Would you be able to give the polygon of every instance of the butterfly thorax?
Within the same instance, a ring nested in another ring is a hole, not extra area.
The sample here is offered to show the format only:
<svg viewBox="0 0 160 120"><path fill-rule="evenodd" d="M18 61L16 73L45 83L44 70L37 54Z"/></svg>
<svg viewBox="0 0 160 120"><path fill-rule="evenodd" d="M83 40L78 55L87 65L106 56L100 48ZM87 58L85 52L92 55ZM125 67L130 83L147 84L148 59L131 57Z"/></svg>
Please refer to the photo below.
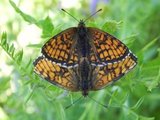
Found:
<svg viewBox="0 0 160 120"><path fill-rule="evenodd" d="M83 19L82 21L81 19L78 25L77 32L78 35L77 36L78 40L77 38L77 49L80 55L80 56L85 57L87 57L89 55L91 46L90 47L88 33L87 27L86 29Z"/></svg>

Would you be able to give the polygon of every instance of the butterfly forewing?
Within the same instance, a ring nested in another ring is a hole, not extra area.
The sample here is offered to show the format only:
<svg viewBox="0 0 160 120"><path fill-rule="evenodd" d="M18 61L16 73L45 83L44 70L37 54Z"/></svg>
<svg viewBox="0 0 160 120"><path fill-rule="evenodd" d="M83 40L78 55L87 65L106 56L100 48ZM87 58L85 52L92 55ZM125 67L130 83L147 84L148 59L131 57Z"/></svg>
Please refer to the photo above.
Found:
<svg viewBox="0 0 160 120"><path fill-rule="evenodd" d="M52 61L52 62L57 63L64 67L72 66L76 66L77 65L78 57L75 51L77 49L74 49L74 43L76 40L75 41L74 37L76 34L76 28L72 27L73 28L70 28L58 34L52 38L47 42L45 44L42 49L42 54L47 58Z"/></svg>
<svg viewBox="0 0 160 120"><path fill-rule="evenodd" d="M125 44L124 44L119 40L111 35L96 28L94 28L88 27L89 32L90 34L92 45L93 50L99 60L99 61L100 62L96 63L96 61L91 62L95 64L99 65L97 64L102 64L102 63L105 64L116 62L123 59L123 58L129 54L129 50L126 46ZM95 58L93 53L93 56L91 56L92 59L96 59Z"/></svg>
<svg viewBox="0 0 160 120"><path fill-rule="evenodd" d="M131 53L129 53L129 55L125 57L125 58L120 61L109 64L107 66L101 67L100 66L100 70L99 70L97 75L97 79L93 81L93 88L94 90L98 90L103 88L109 84L110 83L119 79L125 74L127 73L136 66L137 62L137 58Z"/></svg>
<svg viewBox="0 0 160 120"><path fill-rule="evenodd" d="M69 72L69 70L58 65L53 63L52 61L47 59L42 56L41 56L37 58L34 63L34 71L43 78L55 85L65 89L68 90L73 91L77 91L77 82L73 80L73 76L71 72Z"/></svg>

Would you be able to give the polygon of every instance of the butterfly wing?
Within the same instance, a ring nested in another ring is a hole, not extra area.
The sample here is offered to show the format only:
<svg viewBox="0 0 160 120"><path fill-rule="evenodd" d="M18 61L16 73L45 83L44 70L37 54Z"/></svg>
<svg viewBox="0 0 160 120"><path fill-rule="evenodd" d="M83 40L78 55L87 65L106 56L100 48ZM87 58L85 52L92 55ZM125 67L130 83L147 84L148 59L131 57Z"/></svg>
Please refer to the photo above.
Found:
<svg viewBox="0 0 160 120"><path fill-rule="evenodd" d="M76 80L73 80L72 72L71 74L68 69L65 68L53 63L52 61L47 59L42 56L41 56L37 58L33 64L34 64L34 72L41 76L43 78L55 85L67 90L73 91L77 91L77 84Z"/></svg>
<svg viewBox="0 0 160 120"><path fill-rule="evenodd" d="M120 61L109 64L103 67L100 67L99 71L97 73L97 77L93 82L93 86L92 90L98 90L103 88L114 81L118 80L119 79L125 74L127 73L136 66L137 62L137 58L131 53L129 53L129 55L124 58Z"/></svg>
<svg viewBox="0 0 160 120"><path fill-rule="evenodd" d="M53 62L58 64L64 67L75 66L77 65L78 57L75 51L77 49L74 49L74 45L76 41L75 40L76 31L76 27L72 27L72 28L67 29L58 34L53 37L48 41L46 42L42 48L42 54L47 58Z"/></svg>
<svg viewBox="0 0 160 120"><path fill-rule="evenodd" d="M101 30L96 28L88 27L88 30L90 35L92 48L93 48L94 54L93 53L91 57L92 61L92 64L96 64L96 65L113 63L123 59L123 58L129 54L129 50L125 44L124 44L119 40L113 36ZM95 56L96 54L96 58Z"/></svg>

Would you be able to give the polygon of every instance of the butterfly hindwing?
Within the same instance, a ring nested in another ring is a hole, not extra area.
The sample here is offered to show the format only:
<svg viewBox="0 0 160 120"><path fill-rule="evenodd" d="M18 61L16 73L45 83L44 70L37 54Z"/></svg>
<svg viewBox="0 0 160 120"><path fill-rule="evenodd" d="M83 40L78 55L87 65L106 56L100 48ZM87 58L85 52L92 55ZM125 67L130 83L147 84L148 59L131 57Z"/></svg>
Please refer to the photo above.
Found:
<svg viewBox="0 0 160 120"><path fill-rule="evenodd" d="M73 91L77 91L77 85L76 81L73 81L72 78L72 73L69 72L69 70L65 68L53 63L52 61L47 59L42 56L41 56L37 58L33 64L34 64L34 72L35 72L43 78L55 85L65 89L68 90Z"/></svg>
<svg viewBox="0 0 160 120"><path fill-rule="evenodd" d="M97 75L97 79L93 81L93 90L98 90L103 88L114 81L118 80L119 79L127 73L136 66L137 62L137 58L131 53L129 53L129 55L124 58L120 61L109 64L107 66L101 67L100 68Z"/></svg>

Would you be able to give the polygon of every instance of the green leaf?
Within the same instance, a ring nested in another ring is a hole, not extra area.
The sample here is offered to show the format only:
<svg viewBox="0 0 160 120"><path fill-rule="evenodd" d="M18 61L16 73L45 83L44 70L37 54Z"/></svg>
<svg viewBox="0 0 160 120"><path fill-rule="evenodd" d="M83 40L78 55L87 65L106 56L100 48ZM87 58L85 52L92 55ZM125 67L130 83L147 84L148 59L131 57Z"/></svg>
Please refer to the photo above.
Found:
<svg viewBox="0 0 160 120"><path fill-rule="evenodd" d="M109 32L110 33L114 33L119 27L122 22L121 21L119 22L112 20L110 20L105 23L104 24L102 27L103 30Z"/></svg>
<svg viewBox="0 0 160 120"><path fill-rule="evenodd" d="M7 36L6 32L3 32L1 40L1 44L2 46L6 44L7 42Z"/></svg>
<svg viewBox="0 0 160 120"><path fill-rule="evenodd" d="M26 69L31 65L32 61L32 59L30 59L26 65L25 67Z"/></svg>
<svg viewBox="0 0 160 120"><path fill-rule="evenodd" d="M136 112L130 111L128 115L127 113L127 119L130 120L139 120L139 116L135 113Z"/></svg>
<svg viewBox="0 0 160 120"><path fill-rule="evenodd" d="M153 117L147 117L141 116L140 115L139 120L155 120L155 118Z"/></svg>
<svg viewBox="0 0 160 120"><path fill-rule="evenodd" d="M19 51L15 56L15 58L19 65L21 63L23 56L23 50Z"/></svg>
<svg viewBox="0 0 160 120"><path fill-rule="evenodd" d="M139 99L138 102L130 109L134 109L134 110L139 108L142 103L143 103L144 99L144 97L143 97Z"/></svg>
<svg viewBox="0 0 160 120"><path fill-rule="evenodd" d="M31 44L27 45L27 47L36 48L42 48L42 44Z"/></svg>
<svg viewBox="0 0 160 120"><path fill-rule="evenodd" d="M9 44L7 42L4 46L7 52L9 51Z"/></svg>
<svg viewBox="0 0 160 120"><path fill-rule="evenodd" d="M45 18L47 19L41 20L39 21L38 24L42 29L43 30L42 33L42 37L45 38L49 37L49 38L53 36L53 31L54 27L50 18L48 17Z"/></svg>
<svg viewBox="0 0 160 120"><path fill-rule="evenodd" d="M15 49L13 43L9 48L9 52L11 55L12 57L14 54Z"/></svg>
<svg viewBox="0 0 160 120"><path fill-rule="evenodd" d="M35 19L31 16L22 12L16 5L12 0L9 0L10 3L17 13L19 13L23 19L27 22L31 23L32 25L33 23L36 24L37 23L36 19Z"/></svg>

